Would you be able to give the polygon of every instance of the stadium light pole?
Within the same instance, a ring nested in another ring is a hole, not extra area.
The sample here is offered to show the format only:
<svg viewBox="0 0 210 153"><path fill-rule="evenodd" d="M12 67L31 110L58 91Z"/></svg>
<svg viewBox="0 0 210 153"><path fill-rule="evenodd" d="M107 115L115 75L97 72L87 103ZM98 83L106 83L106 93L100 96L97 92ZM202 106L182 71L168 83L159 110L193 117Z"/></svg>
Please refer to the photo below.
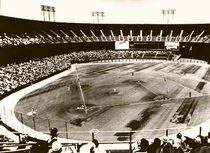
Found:
<svg viewBox="0 0 210 153"><path fill-rule="evenodd" d="M96 17L97 21L98 24L100 20L99 19L101 16L102 20L102 22L105 15L105 12L101 12L97 11L94 12L93 10L92 14L93 20L93 24L94 22L94 17Z"/></svg>
<svg viewBox="0 0 210 153"><path fill-rule="evenodd" d="M43 16L45 22L45 11L43 11Z"/></svg>
<svg viewBox="0 0 210 153"><path fill-rule="evenodd" d="M101 12L102 21L103 23L103 19L105 16L105 12Z"/></svg>
<svg viewBox="0 0 210 153"><path fill-rule="evenodd" d="M51 11L53 12L54 23L55 21L55 7L51 7Z"/></svg>
<svg viewBox="0 0 210 153"><path fill-rule="evenodd" d="M45 12L48 12L48 18L50 22L50 18L52 18L50 16L52 11L53 15L54 23L55 21L55 13L56 11L54 6L41 5L41 10L43 13L43 17L45 22Z"/></svg>
<svg viewBox="0 0 210 153"><path fill-rule="evenodd" d="M50 21L50 13L51 7L49 6L47 6L47 9L49 21Z"/></svg>
<svg viewBox="0 0 210 153"><path fill-rule="evenodd" d="M96 12L97 19L97 23L99 23L99 12Z"/></svg>
<svg viewBox="0 0 210 153"><path fill-rule="evenodd" d="M176 11L175 9L161 9L161 13L163 17L163 22L164 24L165 17L166 15L166 23L169 24L170 22L171 17L173 22L174 22L174 15Z"/></svg>
<svg viewBox="0 0 210 153"><path fill-rule="evenodd" d="M94 19L95 15L93 11L92 13L93 21L94 24Z"/></svg>
<svg viewBox="0 0 210 153"><path fill-rule="evenodd" d="M166 10L167 12L167 24L169 24L170 16L170 10Z"/></svg>
<svg viewBox="0 0 210 153"><path fill-rule="evenodd" d="M163 9L161 9L162 19L163 24L164 22L165 10Z"/></svg>
<svg viewBox="0 0 210 153"><path fill-rule="evenodd" d="M41 5L41 10L43 13L43 18L45 22L45 15L46 7L43 5Z"/></svg>
<svg viewBox="0 0 210 153"><path fill-rule="evenodd" d="M174 23L174 16L176 12L176 10L174 9L172 9L172 18Z"/></svg>

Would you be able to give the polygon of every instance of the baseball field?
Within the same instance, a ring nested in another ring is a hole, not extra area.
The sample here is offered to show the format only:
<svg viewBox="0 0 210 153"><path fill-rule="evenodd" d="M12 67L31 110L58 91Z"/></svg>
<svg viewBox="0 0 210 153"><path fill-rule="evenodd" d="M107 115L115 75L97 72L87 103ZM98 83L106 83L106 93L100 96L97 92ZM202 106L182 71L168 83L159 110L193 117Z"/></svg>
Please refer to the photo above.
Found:
<svg viewBox="0 0 210 153"><path fill-rule="evenodd" d="M19 114L23 113L24 124L43 132L48 131L49 127L57 127L60 132L59 136L63 137L67 136L63 133L67 128L69 132L68 138L83 140L90 140L90 135L89 131L97 128L100 132L95 136L101 141L126 141L128 140L126 131L133 131L132 136L133 140L138 140L142 138L153 138L163 136L166 129L169 129L169 135L197 125L205 121L210 118L210 99L209 95L210 91L210 70L208 66L203 66L196 64L165 62L144 61L146 62L126 63L94 63L79 64L75 65L77 71L69 72L69 75L63 77L37 90L32 92L21 99L17 104L15 108L17 118L21 119ZM27 115L32 109L36 112L35 116Z"/></svg>

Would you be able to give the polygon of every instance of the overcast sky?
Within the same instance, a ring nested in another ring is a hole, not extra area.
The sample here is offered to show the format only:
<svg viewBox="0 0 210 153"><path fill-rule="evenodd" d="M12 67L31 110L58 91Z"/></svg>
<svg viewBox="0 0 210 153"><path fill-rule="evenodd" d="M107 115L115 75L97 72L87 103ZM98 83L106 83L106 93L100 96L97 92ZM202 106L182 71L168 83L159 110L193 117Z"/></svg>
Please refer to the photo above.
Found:
<svg viewBox="0 0 210 153"><path fill-rule="evenodd" d="M161 13L161 9L175 9L176 11L173 19L169 16L169 23L210 23L210 0L1 0L1 15L5 15L10 16L23 18L39 20L43 20L43 14L41 11L41 5L48 5L56 7L55 20L58 22L76 22L91 23L96 22L96 17L94 20L90 13L93 11L101 11L105 12L105 16L102 22L102 18L100 21L102 23L159 23L167 23L167 19L166 15L164 21ZM48 19L47 13L46 18Z"/></svg>

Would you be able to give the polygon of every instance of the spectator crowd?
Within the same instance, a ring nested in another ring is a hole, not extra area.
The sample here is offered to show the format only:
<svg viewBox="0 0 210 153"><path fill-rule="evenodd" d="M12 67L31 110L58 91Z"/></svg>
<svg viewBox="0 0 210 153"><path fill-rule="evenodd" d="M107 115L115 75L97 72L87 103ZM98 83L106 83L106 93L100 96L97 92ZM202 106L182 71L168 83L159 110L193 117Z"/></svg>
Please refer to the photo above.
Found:
<svg viewBox="0 0 210 153"><path fill-rule="evenodd" d="M19 134L19 144L15 144L16 151L9 151L12 153L18 151L19 153L21 149L31 148L28 151L32 153L38 153L36 152L45 153L107 153L116 153L114 152L121 153L210 153L210 131L208 136L199 135L195 138L191 138L187 136L185 136L180 133L176 134L176 137L172 139L164 135L162 138L156 138L152 141L144 138L140 139L140 141L136 142L135 141L136 147L128 149L130 150L118 149L110 149L106 150L106 147L101 144L97 139L93 139L92 142L88 142L80 143L81 142L70 144L72 143L61 143L58 137L58 129L54 127L50 129L50 136L48 141L30 141L30 139L27 135ZM1 134L0 140L1 144L0 147L0 151L10 150L9 148L15 145L12 142L8 144L8 139ZM27 153L25 149L23 152Z"/></svg>
<svg viewBox="0 0 210 153"><path fill-rule="evenodd" d="M195 138L189 138L188 136L184 136L180 133L178 133L175 139L169 139L169 138L165 136L162 138L155 138L153 142L149 143L149 141L148 140L143 138L138 142L136 143L138 144L136 148L132 151L135 153L178 153L209 153L210 151L210 145L209 140L210 140L209 136L203 136L199 135Z"/></svg>
<svg viewBox="0 0 210 153"><path fill-rule="evenodd" d="M2 33L0 36L0 47L9 46L29 45L34 44L48 44L63 43L67 43L72 41L74 42L76 41L75 38L67 37L62 37L58 35L56 36L51 36L51 35L44 32L43 34L39 33L33 34L33 36L29 36L31 35L27 33L19 34L20 35L16 34Z"/></svg>
<svg viewBox="0 0 210 153"><path fill-rule="evenodd" d="M47 43L47 38L45 39L41 37L40 38L37 34L35 37L31 37L26 33L20 36L18 35L13 34L9 35L10 34L2 33L4 34L0 35L0 47L8 46L13 45L11 46L25 45L34 44L38 44Z"/></svg>
<svg viewBox="0 0 210 153"><path fill-rule="evenodd" d="M0 69L0 96L7 92L27 84L29 84L42 78L61 71L66 69L70 67L72 62L73 63L87 62L91 61L119 59L129 59L154 58L158 58L159 55L161 59L163 58L167 59L170 54L171 56L171 52L157 51L132 51L124 50L120 51L108 50L96 50L94 51L86 51L74 52L67 54L53 56L40 59L29 60L29 61L17 64L13 63L14 64L7 64L7 66L1 66Z"/></svg>
<svg viewBox="0 0 210 153"><path fill-rule="evenodd" d="M68 35L61 30L56 32L51 30L49 31L43 31L39 32L31 32L18 34L4 33L0 34L0 47L8 46L12 45L13 46L23 45L40 44L52 44L59 43L80 42L86 42L103 41L107 41L105 40L112 41L116 41L114 40L121 41L125 40L130 41L159 41L174 42L176 43L180 41L187 42L185 41L197 42L210 43L209 35L207 35L203 36L198 39L196 35L196 37L189 38L189 35L181 38L177 39L178 36L170 36L169 38L169 35L165 36L153 36L149 35L140 37L140 35L134 36L123 36L123 40L121 36L114 36L115 40L114 38L113 40L111 35L107 36L103 36L105 37L105 39L101 36L96 36L92 35L84 37L83 35L79 35L77 36L74 32L74 36L72 36Z"/></svg>
<svg viewBox="0 0 210 153"><path fill-rule="evenodd" d="M8 92L18 87L29 83L33 83L35 81L40 79L41 78L46 77L54 73L62 70L68 68L71 64L70 59L66 59L66 57L62 55L58 55L58 56L47 57L42 59L37 59L28 61L23 63L15 64L8 64L8 65L4 67L0 67L0 95L5 94L3 93Z"/></svg>

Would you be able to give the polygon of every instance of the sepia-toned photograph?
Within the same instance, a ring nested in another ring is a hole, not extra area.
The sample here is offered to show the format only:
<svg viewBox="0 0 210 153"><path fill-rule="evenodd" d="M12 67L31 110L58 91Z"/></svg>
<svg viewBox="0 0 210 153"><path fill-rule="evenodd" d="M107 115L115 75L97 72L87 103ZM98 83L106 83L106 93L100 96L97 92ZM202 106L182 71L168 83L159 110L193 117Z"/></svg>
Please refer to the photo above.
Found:
<svg viewBox="0 0 210 153"><path fill-rule="evenodd" d="M63 0L0 0L0 153L210 153L210 0Z"/></svg>

